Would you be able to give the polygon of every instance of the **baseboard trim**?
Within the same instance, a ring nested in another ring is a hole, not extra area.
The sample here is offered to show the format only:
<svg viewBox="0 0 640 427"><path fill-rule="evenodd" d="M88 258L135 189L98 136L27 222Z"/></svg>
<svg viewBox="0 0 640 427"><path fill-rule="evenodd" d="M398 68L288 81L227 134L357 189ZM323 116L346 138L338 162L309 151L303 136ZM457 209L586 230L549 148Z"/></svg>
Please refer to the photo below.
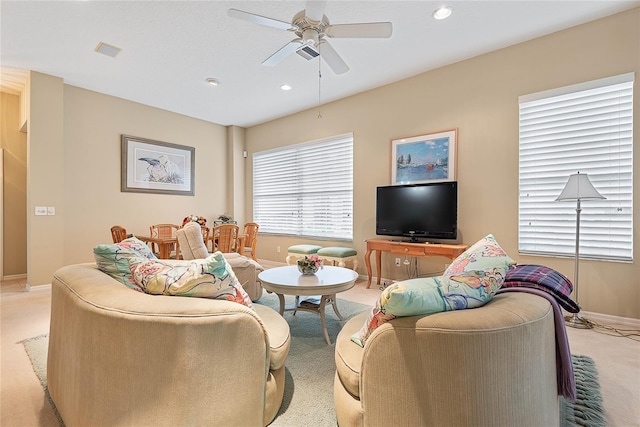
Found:
<svg viewBox="0 0 640 427"><path fill-rule="evenodd" d="M39 291L44 290L50 290L51 288L51 284L43 284L41 285L37 285L29 286L29 292Z"/></svg>
<svg viewBox="0 0 640 427"><path fill-rule="evenodd" d="M370 288L371 289L377 289L381 287L385 287L387 286L382 286L386 283L387 285L388 286L395 282L399 281L398 280L383 278L381 278L380 283L380 285L377 284L377 279L376 277L372 277ZM361 274L360 276L359 274L358 280L361 280L368 281L368 275Z"/></svg>
<svg viewBox="0 0 640 427"><path fill-rule="evenodd" d="M623 326L630 326L637 329L640 329L640 319L617 316L593 312L581 311L580 313L581 317L583 317L587 319L595 322L609 325L611 324Z"/></svg>
<svg viewBox="0 0 640 427"><path fill-rule="evenodd" d="M25 279L27 278L27 274L26 273L24 274L20 274L4 276L2 277L2 281L16 280Z"/></svg>

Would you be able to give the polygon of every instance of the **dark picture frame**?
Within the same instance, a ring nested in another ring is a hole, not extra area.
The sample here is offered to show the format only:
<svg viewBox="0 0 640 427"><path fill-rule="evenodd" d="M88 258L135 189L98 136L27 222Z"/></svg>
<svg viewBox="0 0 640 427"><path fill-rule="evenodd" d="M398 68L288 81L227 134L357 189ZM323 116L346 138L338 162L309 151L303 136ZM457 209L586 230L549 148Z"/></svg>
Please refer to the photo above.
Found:
<svg viewBox="0 0 640 427"><path fill-rule="evenodd" d="M171 143L147 139L123 134L121 138L121 192L132 192L194 196L195 192L195 148Z"/></svg>

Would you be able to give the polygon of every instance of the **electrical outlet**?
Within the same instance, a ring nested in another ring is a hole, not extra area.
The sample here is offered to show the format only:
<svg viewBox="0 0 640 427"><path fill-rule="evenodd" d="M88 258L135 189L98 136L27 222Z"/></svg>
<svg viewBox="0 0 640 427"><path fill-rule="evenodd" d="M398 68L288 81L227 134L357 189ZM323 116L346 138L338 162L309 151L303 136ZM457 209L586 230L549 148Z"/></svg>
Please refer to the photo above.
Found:
<svg viewBox="0 0 640 427"><path fill-rule="evenodd" d="M277 246L276 248L276 252L279 253L281 252L280 246Z"/></svg>
<svg viewBox="0 0 640 427"><path fill-rule="evenodd" d="M37 206L35 208L35 215L39 216L43 215L47 215L47 207Z"/></svg>
<svg viewBox="0 0 640 427"><path fill-rule="evenodd" d="M395 258L395 263L396 267L399 267L401 264L401 258Z"/></svg>

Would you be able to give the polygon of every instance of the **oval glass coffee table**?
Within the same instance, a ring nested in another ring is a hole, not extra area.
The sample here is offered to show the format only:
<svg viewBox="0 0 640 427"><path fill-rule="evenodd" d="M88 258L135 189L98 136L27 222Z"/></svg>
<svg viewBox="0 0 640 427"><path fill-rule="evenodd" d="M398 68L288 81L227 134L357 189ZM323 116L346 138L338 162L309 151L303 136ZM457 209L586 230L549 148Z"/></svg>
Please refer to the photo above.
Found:
<svg viewBox="0 0 640 427"><path fill-rule="evenodd" d="M325 266L312 275L302 275L298 270L296 265L269 269L260 273L258 277L267 291L275 293L278 297L280 305L279 312L281 316L286 311L307 311L319 314L326 343L331 344L326 325L325 314L325 308L327 304L331 304L335 313L340 320L344 320L337 307L336 294L350 289L355 285L358 275L355 271L346 268L330 266ZM292 295L296 296L294 305L285 306L284 295ZM311 302L303 300L301 303L300 297L319 296L319 300Z"/></svg>

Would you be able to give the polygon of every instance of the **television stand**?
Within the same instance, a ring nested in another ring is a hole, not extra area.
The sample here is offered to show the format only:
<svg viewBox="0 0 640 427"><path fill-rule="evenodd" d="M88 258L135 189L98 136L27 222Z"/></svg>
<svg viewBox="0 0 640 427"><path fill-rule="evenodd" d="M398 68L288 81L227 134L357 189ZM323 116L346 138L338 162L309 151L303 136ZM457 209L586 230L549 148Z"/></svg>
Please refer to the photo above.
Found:
<svg viewBox="0 0 640 427"><path fill-rule="evenodd" d="M460 244L417 243L402 241L397 241L382 239L371 239L366 241L367 250L364 257L365 264L367 269L368 279L367 289L370 287L372 280L372 272L370 256L372 252L376 253L377 284L380 285L381 277L381 253L386 252L415 257L441 256L448 258L453 261L468 248L468 245Z"/></svg>

